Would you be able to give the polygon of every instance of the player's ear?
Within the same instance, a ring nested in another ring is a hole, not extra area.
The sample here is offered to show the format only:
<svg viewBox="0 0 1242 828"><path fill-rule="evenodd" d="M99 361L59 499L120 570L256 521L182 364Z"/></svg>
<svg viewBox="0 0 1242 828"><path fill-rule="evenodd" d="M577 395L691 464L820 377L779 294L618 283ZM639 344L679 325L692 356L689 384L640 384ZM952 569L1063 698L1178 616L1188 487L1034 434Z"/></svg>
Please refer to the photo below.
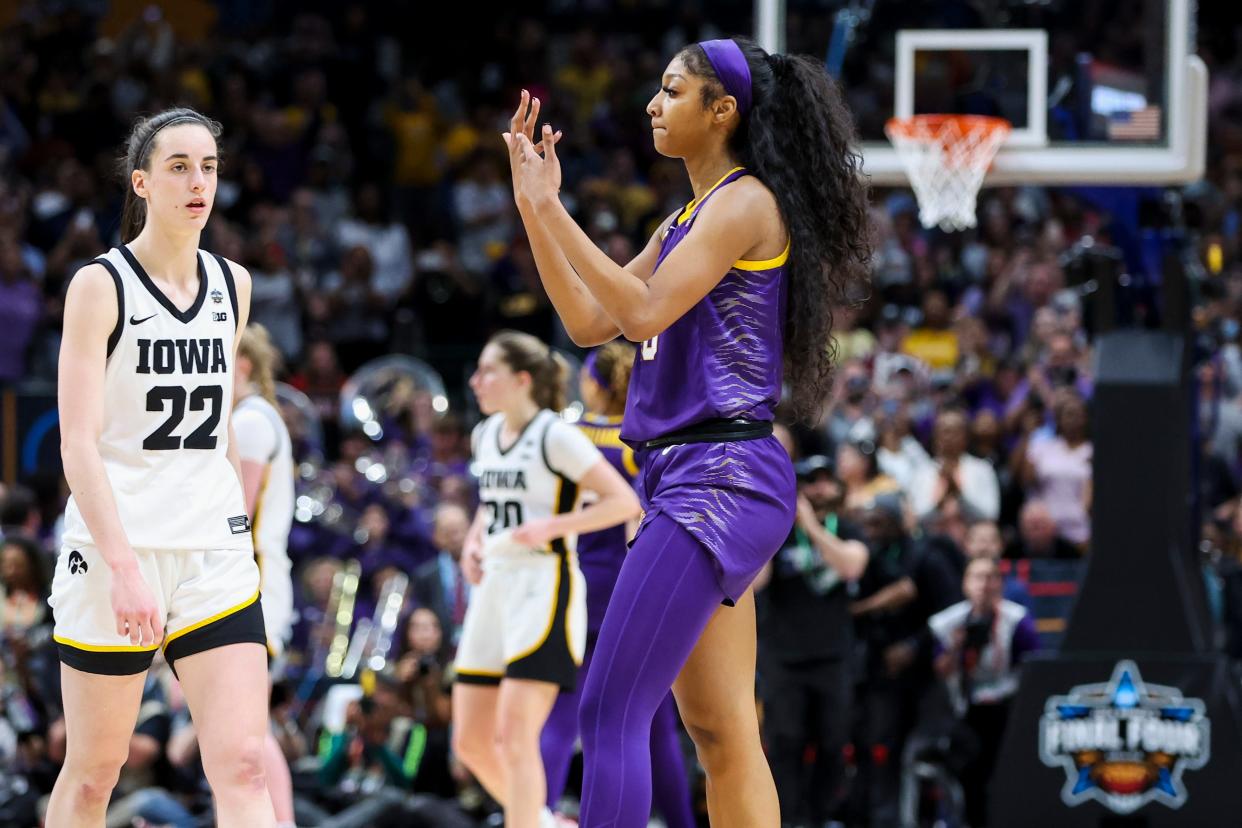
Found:
<svg viewBox="0 0 1242 828"><path fill-rule="evenodd" d="M131 171L131 186L134 192L137 197L145 199L147 194L145 178L146 172L140 168Z"/></svg>
<svg viewBox="0 0 1242 828"><path fill-rule="evenodd" d="M722 124L727 123L730 118L737 109L737 103L735 98L730 95L726 95L719 98L712 104L713 114L713 122L717 124Z"/></svg>

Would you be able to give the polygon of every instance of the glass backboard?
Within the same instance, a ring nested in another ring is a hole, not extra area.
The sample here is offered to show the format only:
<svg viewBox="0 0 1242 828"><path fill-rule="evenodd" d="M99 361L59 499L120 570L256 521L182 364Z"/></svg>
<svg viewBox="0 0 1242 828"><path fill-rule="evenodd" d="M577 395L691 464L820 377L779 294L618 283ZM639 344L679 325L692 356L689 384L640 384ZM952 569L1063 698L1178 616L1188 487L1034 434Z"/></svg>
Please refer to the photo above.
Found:
<svg viewBox="0 0 1242 828"><path fill-rule="evenodd" d="M998 154L985 184L1044 183L1176 184L1201 178L1205 158L1207 73L1201 60L1192 53L1194 0L801 0L756 0L756 37L766 48L822 56L830 72L842 82L858 123L867 172L878 185L906 184L905 173L883 130L888 118L930 113L995 115L1011 121L1015 130Z"/></svg>

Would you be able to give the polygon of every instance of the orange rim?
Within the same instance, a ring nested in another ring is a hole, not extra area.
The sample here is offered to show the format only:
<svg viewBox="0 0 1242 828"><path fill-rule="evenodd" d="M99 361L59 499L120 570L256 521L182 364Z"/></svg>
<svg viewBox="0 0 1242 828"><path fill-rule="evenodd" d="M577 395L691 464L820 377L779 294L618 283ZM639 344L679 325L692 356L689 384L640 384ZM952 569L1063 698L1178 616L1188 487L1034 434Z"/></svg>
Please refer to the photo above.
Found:
<svg viewBox="0 0 1242 828"><path fill-rule="evenodd" d="M914 115L907 118L890 118L886 123L886 131L908 138L917 137L918 133L923 131L937 133L950 123L955 123L962 135L980 132L993 133L999 131L1009 132L1013 127L1007 119L989 116L940 114Z"/></svg>

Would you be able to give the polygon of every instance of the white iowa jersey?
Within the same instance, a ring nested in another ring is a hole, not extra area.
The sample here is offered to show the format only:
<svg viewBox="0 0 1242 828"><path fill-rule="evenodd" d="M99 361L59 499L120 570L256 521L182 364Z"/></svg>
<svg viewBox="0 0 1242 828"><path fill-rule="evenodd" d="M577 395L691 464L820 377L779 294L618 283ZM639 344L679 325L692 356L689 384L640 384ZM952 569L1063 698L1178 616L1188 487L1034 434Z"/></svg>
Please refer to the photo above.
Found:
<svg viewBox="0 0 1242 828"><path fill-rule="evenodd" d="M493 415L475 428L472 438L481 505L486 511L484 550L486 555L521 553L530 549L512 541L512 530L522 523L572 511L578 503L578 482L603 455L581 431L545 409L532 418L516 441L504 451L500 446L503 414ZM541 551L560 553L574 552L576 545L576 535L554 540Z"/></svg>
<svg viewBox="0 0 1242 828"><path fill-rule="evenodd" d="M132 547L147 549L253 549L239 478L227 457L229 420L233 394L233 352L237 320L237 297L232 275L221 258L199 250L199 291L193 304L183 313L159 290L126 247L120 247L95 260L108 270L117 286L118 324L109 340L104 382L103 425L98 447L116 502L121 524ZM93 542L72 496L66 509L64 542L74 546Z"/></svg>
<svg viewBox="0 0 1242 828"><path fill-rule="evenodd" d="M264 464L265 471L260 487L252 522L255 551L261 556L261 563L265 564L271 559L287 559L287 543L292 522L295 502L294 485L294 465L290 435L284 421L275 407L260 395L253 394L239 401L233 413L234 436L238 443L238 452L241 459Z"/></svg>
<svg viewBox="0 0 1242 828"><path fill-rule="evenodd" d="M260 569L263 612L268 639L279 653L288 635L293 618L293 593L287 544L293 517L295 501L292 443L288 430L278 410L261 395L251 394L238 401L233 412L232 425L240 460L262 464L264 469L253 514L252 526L255 554Z"/></svg>

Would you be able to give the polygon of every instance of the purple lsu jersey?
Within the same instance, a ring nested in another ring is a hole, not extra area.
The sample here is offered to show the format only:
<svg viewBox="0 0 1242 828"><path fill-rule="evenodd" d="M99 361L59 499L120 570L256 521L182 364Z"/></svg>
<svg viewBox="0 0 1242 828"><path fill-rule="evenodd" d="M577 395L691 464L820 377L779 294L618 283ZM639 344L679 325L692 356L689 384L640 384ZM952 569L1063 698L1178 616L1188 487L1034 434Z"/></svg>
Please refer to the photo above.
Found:
<svg viewBox="0 0 1242 828"><path fill-rule="evenodd" d="M601 626L627 551L626 524L616 526L579 536L577 546L579 565L587 583L588 634L597 633ZM638 472L633 452L620 440L621 418L587 414L578 425L608 461L632 485Z"/></svg>
<svg viewBox="0 0 1242 828"><path fill-rule="evenodd" d="M712 419L771 421L780 398L783 369L783 329L787 291L785 269L789 248L779 257L762 261L738 260L720 282L705 297L661 333L640 344L629 387L622 438L633 445ZM691 202L664 231L656 270L692 228L700 209L717 191L748 173L739 166L720 179L701 199Z"/></svg>

